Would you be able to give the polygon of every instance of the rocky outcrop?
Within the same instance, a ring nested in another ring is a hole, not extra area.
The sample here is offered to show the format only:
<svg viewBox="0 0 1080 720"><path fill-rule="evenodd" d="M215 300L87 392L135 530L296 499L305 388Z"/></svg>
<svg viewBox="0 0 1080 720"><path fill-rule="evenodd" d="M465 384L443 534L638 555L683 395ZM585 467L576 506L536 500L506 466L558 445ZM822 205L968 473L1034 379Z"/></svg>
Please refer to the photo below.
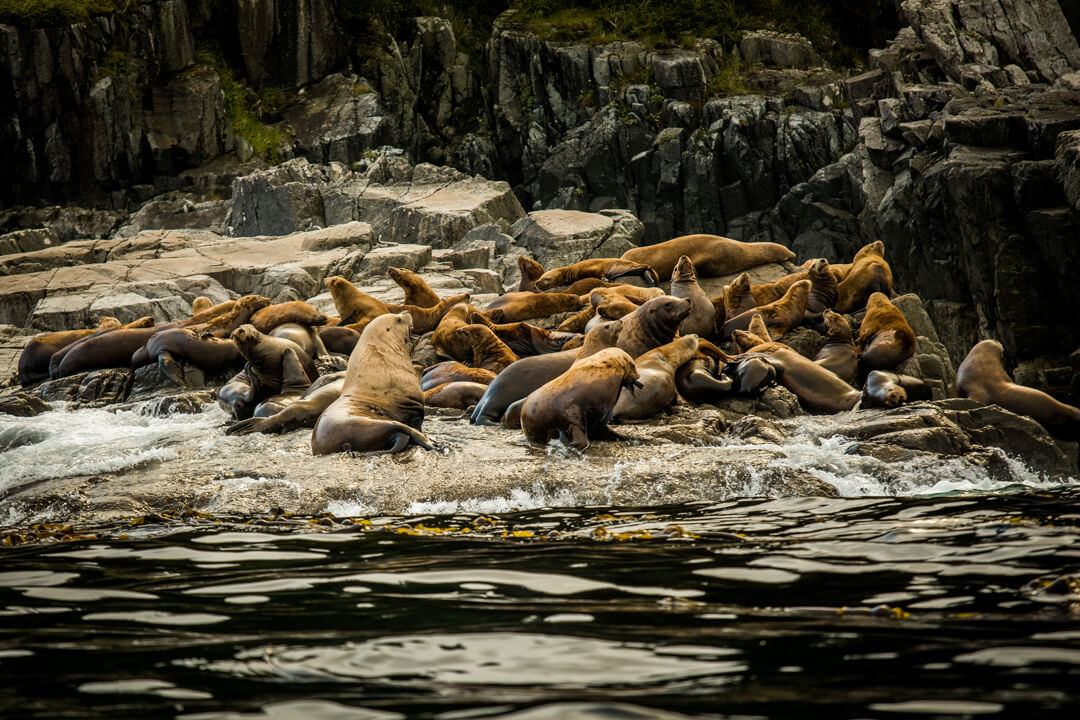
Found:
<svg viewBox="0 0 1080 720"><path fill-rule="evenodd" d="M339 69L346 59L346 42L338 27L338 19L331 0L235 0L236 27L247 77L257 86L266 85L298 87L310 84Z"/></svg>

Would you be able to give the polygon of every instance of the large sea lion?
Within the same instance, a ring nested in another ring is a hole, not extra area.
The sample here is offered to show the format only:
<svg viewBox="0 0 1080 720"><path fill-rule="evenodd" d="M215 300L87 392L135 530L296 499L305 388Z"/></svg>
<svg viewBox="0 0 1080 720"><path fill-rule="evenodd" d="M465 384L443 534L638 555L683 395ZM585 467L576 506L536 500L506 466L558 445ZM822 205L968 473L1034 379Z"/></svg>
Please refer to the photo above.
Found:
<svg viewBox="0 0 1080 720"><path fill-rule="evenodd" d="M623 259L651 266L661 281L669 280L679 257L683 255L689 256L700 277L716 277L737 273L762 264L789 261L795 259L795 254L785 246L769 242L746 243L717 235L700 234L679 237L658 244L633 248L622 255Z"/></svg>
<svg viewBox="0 0 1080 720"><path fill-rule="evenodd" d="M559 313L578 311L586 303L580 296L563 293L540 293L516 292L502 295L491 302L485 309L486 314L498 309L502 314L502 322L514 322L547 317Z"/></svg>
<svg viewBox="0 0 1080 720"><path fill-rule="evenodd" d="M691 306L690 314L683 320L678 329L679 333L683 335L695 334L704 337L711 337L716 331L716 311L711 301L699 285L694 265L688 256L683 255L678 260L671 276L670 296L688 300Z"/></svg>
<svg viewBox="0 0 1080 720"><path fill-rule="evenodd" d="M591 439L619 439L608 427L622 388L638 388L638 372L630 355L617 348L608 348L578 360L565 372L528 395L521 407L521 427L530 442L544 444L556 437L579 450L586 450Z"/></svg>
<svg viewBox="0 0 1080 720"><path fill-rule="evenodd" d="M388 311L392 313L408 312L411 316L413 321L412 332L419 334L424 334L435 329L448 311L458 304L467 302L470 298L470 293L463 293L441 300L433 306L424 308L411 305L405 305L387 304Z"/></svg>
<svg viewBox="0 0 1080 720"><path fill-rule="evenodd" d="M879 240L861 248L849 269L837 286L837 299L835 309L842 313L852 313L862 308L874 292L883 293L887 298L893 295L893 279L891 269L884 257L884 244Z"/></svg>
<svg viewBox="0 0 1080 720"><path fill-rule="evenodd" d="M410 270L402 268L388 267L387 273L391 279L404 290L404 299L402 304L423 308L429 308L438 305L441 300L440 296L431 288L421 276Z"/></svg>
<svg viewBox="0 0 1080 720"><path fill-rule="evenodd" d="M730 394L733 388L733 380L722 372L723 366L711 357L699 352L675 372L675 383L679 395L688 401L695 404L712 403Z"/></svg>
<svg viewBox="0 0 1080 720"><path fill-rule="evenodd" d="M780 299L790 288L794 283L804 280L809 280L809 271L802 270L785 276L772 283L749 285L749 293L752 298L754 306L766 305Z"/></svg>
<svg viewBox="0 0 1080 720"><path fill-rule="evenodd" d="M866 313L860 325L858 343L860 353L858 363L860 373L864 374L874 369L891 370L915 353L916 339L914 332L903 315L883 293L875 292L868 299Z"/></svg>
<svg viewBox="0 0 1080 720"><path fill-rule="evenodd" d="M409 354L411 316L407 313L376 317L366 326L350 358L341 395L329 405L319 418L312 433L312 452L317 455L341 452L400 452L413 443L432 451L434 445L421 431L424 415L423 393Z"/></svg>
<svg viewBox="0 0 1080 720"><path fill-rule="evenodd" d="M313 427L321 414L332 402L338 398L344 385L345 371L322 375L307 388L299 400L287 405L275 414L264 417L252 417L233 424L225 432L229 435L243 435L255 432L268 433L281 433L307 427Z"/></svg>
<svg viewBox="0 0 1080 720"><path fill-rule="evenodd" d="M536 280L535 285L537 289L542 291L571 284L581 279L590 278L602 279L609 282L621 277L638 276L651 287L659 283L656 273L649 265L620 258L594 258L575 263L569 266L549 270Z"/></svg>
<svg viewBox="0 0 1080 720"><path fill-rule="evenodd" d="M801 280L791 285L781 299L768 304L754 308L726 321L721 329L720 336L725 340L731 337L734 330L746 330L755 314L761 315L772 338L777 339L783 336L788 330L799 325L805 315L811 284L809 280Z"/></svg>
<svg viewBox="0 0 1080 720"><path fill-rule="evenodd" d="M259 402L282 392L283 382L291 386L302 384L308 385L319 375L313 360L299 345L289 340L277 338L261 333L253 325L245 324L231 333L230 338L246 361L245 368L219 390L218 404L237 419L245 419L250 416ZM307 380L285 375L288 368L282 364L287 351L294 351Z"/></svg>
<svg viewBox="0 0 1080 720"><path fill-rule="evenodd" d="M690 301L669 296L661 296L648 301L623 318L617 346L635 358L652 349L665 344L674 339L680 324L691 312Z"/></svg>
<svg viewBox="0 0 1080 720"><path fill-rule="evenodd" d="M815 363L833 372L845 382L854 383L857 376L857 354L850 326L844 316L827 309L823 313L823 321L826 327L826 342L813 359Z"/></svg>
<svg viewBox="0 0 1080 720"><path fill-rule="evenodd" d="M1003 367L1003 346L997 340L984 340L974 345L957 370L956 384L959 395L987 404L996 404L1009 411L1033 418L1056 436L1074 439L1080 434L1080 409L1057 400L1043 391L1014 383Z"/></svg>
<svg viewBox="0 0 1080 720"><path fill-rule="evenodd" d="M185 367L192 365L206 374L215 374L229 370L243 364L244 359L236 345L230 338L221 338L211 335L203 336L192 328L172 328L153 335L146 343L147 356L152 362L156 362L164 375L180 386L187 388L190 384Z"/></svg>
<svg viewBox="0 0 1080 720"><path fill-rule="evenodd" d="M144 346L147 340L155 334L161 326L153 326L153 318L147 316L117 328L102 330L62 348L50 358L50 375L55 370L55 377L66 377L86 371L108 368L130 368L134 352Z"/></svg>
<svg viewBox="0 0 1080 720"><path fill-rule="evenodd" d="M808 279L812 282L807 307L807 312L817 314L836 306L838 295L838 283L834 275L830 270L830 266L827 260L823 258L818 258L811 263L807 271Z"/></svg>
<svg viewBox="0 0 1080 720"><path fill-rule="evenodd" d="M686 335L645 353L634 360L641 387L635 391L625 388L618 397L613 416L615 420L637 420L651 417L668 407L676 397L677 391L675 373L694 356L698 349L699 340L696 335Z"/></svg>
<svg viewBox="0 0 1080 720"><path fill-rule="evenodd" d="M755 353L746 357L760 357L777 369L778 382L796 395L804 408L812 412L838 412L852 409L859 403L861 396L860 392L828 370L790 349L777 349L767 353Z"/></svg>
<svg viewBox="0 0 1080 720"><path fill-rule="evenodd" d="M456 381L441 384L424 392L424 404L429 407L435 407L465 410L475 406L486 391L488 384L464 381Z"/></svg>
<svg viewBox="0 0 1080 720"><path fill-rule="evenodd" d="M319 337L327 351L333 353L346 355L350 355L354 347L359 338L360 333L352 328L344 327L329 326L327 327L321 327L317 329Z"/></svg>
<svg viewBox="0 0 1080 720"><path fill-rule="evenodd" d="M471 382L486 385L490 384L496 377L496 373L487 369L471 367L456 361L445 361L431 366L424 370L421 377L421 389L426 391L443 384L454 382Z"/></svg>
<svg viewBox="0 0 1080 720"><path fill-rule="evenodd" d="M490 384L471 416L471 423L489 425L498 423L511 404L526 397L531 392L565 372L577 359L591 355L602 349L615 346L622 328L622 321L610 321L599 325L588 332L581 348L522 358L499 373Z"/></svg>
<svg viewBox="0 0 1080 720"><path fill-rule="evenodd" d="M374 318L390 312L386 304L363 292L345 278L338 276L327 277L325 282L340 318L338 325L351 327L359 332Z"/></svg>
<svg viewBox="0 0 1080 720"><path fill-rule="evenodd" d="M318 327L326 324L327 316L306 301L297 300L265 306L251 314L249 322L261 332L268 333L280 325L287 323L293 323L313 327Z"/></svg>
<svg viewBox="0 0 1080 720"><path fill-rule="evenodd" d="M19 356L17 374L19 383L24 387L49 378L49 362L53 354L74 343L101 331L113 330L122 326L116 318L107 316L100 319L98 327L74 330L44 333L33 338L28 342Z"/></svg>

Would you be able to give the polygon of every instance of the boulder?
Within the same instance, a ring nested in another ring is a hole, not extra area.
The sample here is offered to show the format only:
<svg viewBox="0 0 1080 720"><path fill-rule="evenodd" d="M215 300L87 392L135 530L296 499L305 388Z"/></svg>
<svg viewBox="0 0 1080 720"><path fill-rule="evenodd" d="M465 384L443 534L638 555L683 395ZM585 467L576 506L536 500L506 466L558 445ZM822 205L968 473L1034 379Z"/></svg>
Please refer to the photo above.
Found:
<svg viewBox="0 0 1080 720"><path fill-rule="evenodd" d="M515 244L525 250L546 268L554 268L572 264L589 258L606 257L618 257L628 250L639 245L643 235L643 226L626 211L604 211L600 213L591 213L569 210L543 210L530 213L512 226L510 232Z"/></svg>

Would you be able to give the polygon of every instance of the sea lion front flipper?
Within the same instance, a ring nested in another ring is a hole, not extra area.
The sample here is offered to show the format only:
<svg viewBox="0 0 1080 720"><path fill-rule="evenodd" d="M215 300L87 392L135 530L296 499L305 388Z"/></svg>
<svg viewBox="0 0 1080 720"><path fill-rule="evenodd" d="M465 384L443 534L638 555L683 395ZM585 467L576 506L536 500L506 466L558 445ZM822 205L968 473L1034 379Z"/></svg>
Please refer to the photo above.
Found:
<svg viewBox="0 0 1080 720"><path fill-rule="evenodd" d="M265 427L270 418L250 418L235 423L229 426L225 431L225 435L245 435L260 432L267 432Z"/></svg>
<svg viewBox="0 0 1080 720"><path fill-rule="evenodd" d="M282 358L282 378L280 394L301 393L311 385L311 381L296 351L290 348L284 351Z"/></svg>
<svg viewBox="0 0 1080 720"><path fill-rule="evenodd" d="M603 441L625 441L629 439L628 437L615 432L605 423L593 427L589 437Z"/></svg>
<svg viewBox="0 0 1080 720"><path fill-rule="evenodd" d="M188 388L187 379L186 381L184 364L167 351L161 351L158 355L158 369L170 380L181 387Z"/></svg>

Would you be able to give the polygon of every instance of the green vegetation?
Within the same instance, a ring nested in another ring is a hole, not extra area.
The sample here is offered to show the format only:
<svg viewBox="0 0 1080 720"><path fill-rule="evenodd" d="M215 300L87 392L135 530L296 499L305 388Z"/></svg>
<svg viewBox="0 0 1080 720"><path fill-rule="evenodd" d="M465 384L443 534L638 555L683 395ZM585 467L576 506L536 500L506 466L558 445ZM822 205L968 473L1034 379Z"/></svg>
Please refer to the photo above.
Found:
<svg viewBox="0 0 1080 720"><path fill-rule="evenodd" d="M0 22L12 23L24 26L43 27L86 21L93 15L117 12L126 12L145 0L0 0Z"/></svg>
<svg viewBox="0 0 1080 720"><path fill-rule="evenodd" d="M263 122L261 116L268 114L276 114L289 100L288 94L278 88L262 88L257 94L236 78L232 70L219 55L205 49L200 49L197 55L199 61L211 67L218 73L224 97L224 104L233 126L234 133L249 143L257 154L275 163L279 161L279 151L285 136L278 127Z"/></svg>
<svg viewBox="0 0 1080 720"><path fill-rule="evenodd" d="M745 82L745 74L746 68L740 63L733 61L721 67L718 72L707 85L705 94L707 98L718 97L725 97L741 95L756 94Z"/></svg>

